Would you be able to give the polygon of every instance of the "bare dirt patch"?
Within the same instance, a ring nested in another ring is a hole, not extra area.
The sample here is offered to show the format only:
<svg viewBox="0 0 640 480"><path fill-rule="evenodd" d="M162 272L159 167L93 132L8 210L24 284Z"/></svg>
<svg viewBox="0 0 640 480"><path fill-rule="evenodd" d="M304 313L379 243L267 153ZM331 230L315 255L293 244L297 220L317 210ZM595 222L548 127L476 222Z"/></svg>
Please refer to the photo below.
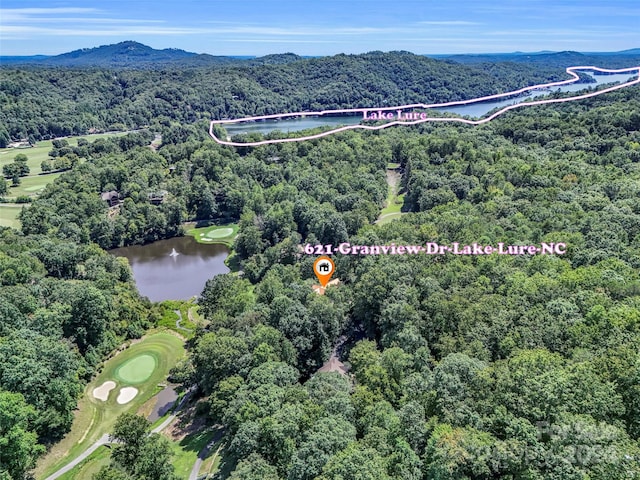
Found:
<svg viewBox="0 0 640 480"><path fill-rule="evenodd" d="M179 442L189 435L190 435L202 430L205 426L206 422L204 416L195 416L196 406L194 405L182 411L174 422L161 432L171 440L175 442Z"/></svg>

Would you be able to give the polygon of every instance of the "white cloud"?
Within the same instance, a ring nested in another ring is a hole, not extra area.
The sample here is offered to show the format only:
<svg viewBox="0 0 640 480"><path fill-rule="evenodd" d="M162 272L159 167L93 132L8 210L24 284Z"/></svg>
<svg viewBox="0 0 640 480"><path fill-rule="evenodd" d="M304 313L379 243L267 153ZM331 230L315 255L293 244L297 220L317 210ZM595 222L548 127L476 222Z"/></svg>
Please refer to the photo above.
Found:
<svg viewBox="0 0 640 480"><path fill-rule="evenodd" d="M0 32L0 38L7 38L4 34L27 34L33 36L110 36L133 35L180 35L212 33L205 29L170 27L135 26L127 27L116 27L105 29L60 28L47 28L28 26L3 26Z"/></svg>
<svg viewBox="0 0 640 480"><path fill-rule="evenodd" d="M456 20L452 21L422 21L417 23L425 25L444 26L465 26L482 25L481 23L477 22L465 21Z"/></svg>
<svg viewBox="0 0 640 480"><path fill-rule="evenodd" d="M133 35L221 35L225 34L238 35L250 35L278 37L282 38L273 38L273 41L293 41L291 37L323 35L324 36L355 36L379 34L393 34L408 31L404 28L349 27L339 28L305 27L287 28L252 26L224 27L174 27L161 25L165 22L154 21L143 23L135 20L103 19L90 19L78 18L73 20L73 25L68 25L52 27L26 24L3 25L0 34L0 38L8 38L6 34L28 34L34 36L110 36ZM90 23L103 24L102 28L82 28L83 23Z"/></svg>
<svg viewBox="0 0 640 480"><path fill-rule="evenodd" d="M81 23L104 24L120 24L124 23L135 24L160 24L167 23L163 20L129 19L118 18L90 17L32 17L24 21L14 21L14 23L26 24L67 23L81 24Z"/></svg>
<svg viewBox="0 0 640 480"><path fill-rule="evenodd" d="M342 44L342 41L334 40L315 40L293 39L284 39L262 38L225 38L219 40L223 42L244 43L272 43L295 44Z"/></svg>
<svg viewBox="0 0 640 480"><path fill-rule="evenodd" d="M0 8L0 15L1 23L14 22L20 22L29 21L38 18L37 15L50 15L73 14L83 14L98 13L102 10L94 8L59 8L56 7L52 8Z"/></svg>

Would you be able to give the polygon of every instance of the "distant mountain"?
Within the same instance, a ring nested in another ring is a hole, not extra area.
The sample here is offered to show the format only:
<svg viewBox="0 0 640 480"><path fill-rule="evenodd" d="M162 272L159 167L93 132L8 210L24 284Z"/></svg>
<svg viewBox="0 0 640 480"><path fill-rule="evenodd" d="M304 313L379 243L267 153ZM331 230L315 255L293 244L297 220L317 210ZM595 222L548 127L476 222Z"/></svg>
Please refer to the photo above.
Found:
<svg viewBox="0 0 640 480"><path fill-rule="evenodd" d="M147 68L159 66L178 65L205 65L234 63L242 60L238 58L195 53L173 48L158 50L134 41L126 41L117 44L105 45L93 48L86 48L54 56L14 57L2 57L2 64L36 64L50 66L79 67L104 67L113 68L124 67Z"/></svg>
<svg viewBox="0 0 640 480"><path fill-rule="evenodd" d="M630 49L618 52L617 53L617 54L624 55L640 55L640 48L636 48L634 49ZM599 53L596 53L592 55L599 55Z"/></svg>
<svg viewBox="0 0 640 480"><path fill-rule="evenodd" d="M45 59L49 58L49 56L41 55L34 55L32 56L0 56L0 65L12 64L21 63L32 63L41 61Z"/></svg>
<svg viewBox="0 0 640 480"><path fill-rule="evenodd" d="M286 53L282 54L273 54L255 58L248 62L252 64L269 65L284 64L295 62L301 60L305 58L292 53Z"/></svg>
<svg viewBox="0 0 640 480"><path fill-rule="evenodd" d="M171 49L157 50L145 45L132 41L127 41L116 44L106 45L94 48L87 48L78 50L47 58L41 63L54 64L58 66L124 66L132 64L173 62L179 60L196 56L196 54L177 49Z"/></svg>
<svg viewBox="0 0 640 480"><path fill-rule="evenodd" d="M217 56L206 54L200 54L172 48L159 50L134 41L126 41L117 44L105 45L93 48L85 48L54 56L37 55L33 56L10 56L0 57L0 64L6 65L31 64L50 66L75 67L130 68L158 68L176 66L180 67L243 64L251 66L260 65L275 65L292 63L309 57L302 57L291 53L267 55L262 57L248 56Z"/></svg>
<svg viewBox="0 0 640 480"><path fill-rule="evenodd" d="M305 57L290 53L266 55L261 57L245 56L217 56L206 54L199 54L179 49L171 48L159 50L134 41L127 41L115 44L77 50L54 56L0 56L0 65L13 65L28 64L48 66L150 69L169 67L223 66L240 65L253 66L266 65L282 65L294 63L307 59L324 57ZM580 64L593 64L605 67L628 66L632 64L640 65L640 47L619 52L604 52L582 53L573 51L553 52L548 51L476 54L438 55L423 55L431 58L465 64L501 63L505 62L542 65L555 68L563 68L567 66Z"/></svg>
<svg viewBox="0 0 640 480"><path fill-rule="evenodd" d="M550 52L520 53L476 54L444 55L438 55L437 59L453 61L457 63L470 64L510 62L543 65L551 67L564 67L574 65L593 65L613 68L640 65L640 49L633 49L619 52L582 53L574 51Z"/></svg>

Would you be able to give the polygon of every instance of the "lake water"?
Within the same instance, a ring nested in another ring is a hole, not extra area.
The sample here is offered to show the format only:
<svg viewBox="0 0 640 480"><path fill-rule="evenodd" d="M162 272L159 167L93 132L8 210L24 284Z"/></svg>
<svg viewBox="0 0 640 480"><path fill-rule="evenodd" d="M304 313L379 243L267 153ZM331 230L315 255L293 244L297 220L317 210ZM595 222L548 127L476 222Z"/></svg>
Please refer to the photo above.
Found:
<svg viewBox="0 0 640 480"><path fill-rule="evenodd" d="M248 133L256 133L266 134L276 130L284 132L292 132L324 126L338 127L344 125L348 125L359 124L363 115L359 113L353 116L315 117L299 117L290 119L278 120L267 120L263 121L223 125L228 134L232 135Z"/></svg>
<svg viewBox="0 0 640 480"><path fill-rule="evenodd" d="M152 301L188 299L201 293L207 280L219 274L228 273L230 269L223 263L229 253L229 249L225 245L214 244L210 245L200 244L191 236L185 236L155 242L147 245L126 247L110 250L111 254L127 258L131 266L136 284L141 295L146 296Z"/></svg>
<svg viewBox="0 0 640 480"><path fill-rule="evenodd" d="M597 83L576 83L553 88L547 90L530 92L529 95L520 97L502 100L449 107L437 108L433 110L439 111L453 113L463 116L467 115L471 117L482 117L492 110L521 102L525 100L543 96L555 91L568 92L575 92L589 88L593 88L603 84L625 82L632 76L628 74L596 75L590 75L595 79Z"/></svg>
<svg viewBox="0 0 640 480"><path fill-rule="evenodd" d="M279 120L268 120L253 122L223 125L230 136L247 133L257 133L265 134L278 130L287 133L324 126L339 127L337 126L359 124L362 118L362 113L350 116L310 117ZM433 109L438 111L454 113L461 115L467 115L471 117L482 117L495 108L503 107L529 99L546 95L552 91L573 92L608 83L626 82L633 76L628 73L623 74L601 75L589 74L598 82L587 84L571 84L544 91L531 92L531 95L503 100Z"/></svg>

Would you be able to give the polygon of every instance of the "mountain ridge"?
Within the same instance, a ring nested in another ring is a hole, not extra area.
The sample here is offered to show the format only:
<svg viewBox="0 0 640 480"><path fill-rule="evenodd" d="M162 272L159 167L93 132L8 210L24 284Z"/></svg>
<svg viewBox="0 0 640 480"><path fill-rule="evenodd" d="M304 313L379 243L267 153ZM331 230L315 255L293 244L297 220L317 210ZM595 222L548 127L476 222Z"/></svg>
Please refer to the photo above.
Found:
<svg viewBox="0 0 640 480"><path fill-rule="evenodd" d="M229 56L190 52L176 48L156 49L133 40L129 40L118 43L79 49L53 56L38 55L28 56L0 56L0 65L20 65L24 64L57 67L96 67L119 68L151 68L167 66L178 66L189 67L240 64L253 65L283 64L295 62L313 57L299 55L292 53L271 54L259 57L253 56ZM544 63L558 66L567 65L567 62L615 57L621 61L637 57L640 61L640 47L617 52L586 52L566 51L554 52L548 51L474 54L453 54L421 55L430 58L461 63L507 62L526 63ZM323 56L326 57L336 57L344 54Z"/></svg>

